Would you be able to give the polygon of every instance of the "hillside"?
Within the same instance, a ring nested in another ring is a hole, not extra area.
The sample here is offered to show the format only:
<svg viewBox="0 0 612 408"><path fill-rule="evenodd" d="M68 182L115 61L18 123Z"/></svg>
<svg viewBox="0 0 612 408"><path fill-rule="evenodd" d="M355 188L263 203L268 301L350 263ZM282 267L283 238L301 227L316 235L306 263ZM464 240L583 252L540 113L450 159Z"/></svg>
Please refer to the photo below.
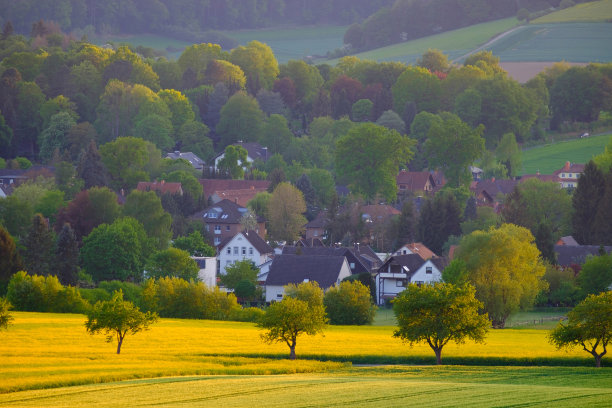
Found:
<svg viewBox="0 0 612 408"><path fill-rule="evenodd" d="M592 2L579 4L573 7L557 11L536 19L531 22L538 24L551 23L578 22L609 22L612 17L612 0L601 0Z"/></svg>

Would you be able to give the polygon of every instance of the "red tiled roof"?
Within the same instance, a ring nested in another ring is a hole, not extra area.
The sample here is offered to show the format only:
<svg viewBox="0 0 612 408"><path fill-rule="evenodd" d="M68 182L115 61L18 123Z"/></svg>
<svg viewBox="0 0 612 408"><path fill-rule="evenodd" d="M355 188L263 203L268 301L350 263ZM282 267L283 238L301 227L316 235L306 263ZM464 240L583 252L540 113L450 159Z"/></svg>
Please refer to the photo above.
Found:
<svg viewBox="0 0 612 408"><path fill-rule="evenodd" d="M568 173L582 173L584 170L585 166L584 164L570 163L568 160L562 168L553 172L554 175L558 175L563 172Z"/></svg>
<svg viewBox="0 0 612 408"><path fill-rule="evenodd" d="M409 243L401 247L400 250L405 247L409 249L412 253L417 254L422 257L424 261L425 260L438 256L423 244L419 242L415 242L417 243Z"/></svg>
<svg viewBox="0 0 612 408"><path fill-rule="evenodd" d="M230 190L264 189L268 188L270 184L270 181L264 180L243 180L221 179L200 179L199 181L202 186L205 199L216 192L226 192Z"/></svg>
<svg viewBox="0 0 612 408"><path fill-rule="evenodd" d="M407 186L402 190L413 191L424 191L428 180L430 180L432 187L435 187L436 184L432 176L429 172L411 172L403 170L398 173L396 177L396 183L398 186L403 185Z"/></svg>
<svg viewBox="0 0 612 408"><path fill-rule="evenodd" d="M257 193L267 191L267 188L249 188L251 189L229 190L216 191L210 194L215 195L221 200L226 199L234 202L241 206L246 207L247 204Z"/></svg>
<svg viewBox="0 0 612 408"><path fill-rule="evenodd" d="M136 189L139 191L158 191L163 194L167 193L172 194L183 194L182 186L180 182L168 182L163 181L159 182L139 182Z"/></svg>

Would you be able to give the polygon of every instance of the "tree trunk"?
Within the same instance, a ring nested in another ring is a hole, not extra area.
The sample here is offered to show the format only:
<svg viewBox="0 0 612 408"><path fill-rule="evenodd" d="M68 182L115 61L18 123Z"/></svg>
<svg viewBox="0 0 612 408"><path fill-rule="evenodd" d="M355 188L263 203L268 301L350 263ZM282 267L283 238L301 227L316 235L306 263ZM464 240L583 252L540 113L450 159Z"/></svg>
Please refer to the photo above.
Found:
<svg viewBox="0 0 612 408"><path fill-rule="evenodd" d="M122 344L123 338L120 338L118 339L117 354L120 354L120 352Z"/></svg>
<svg viewBox="0 0 612 408"><path fill-rule="evenodd" d="M601 360L602 356L595 353L594 354L596 365L597 368L601 368Z"/></svg>
<svg viewBox="0 0 612 408"><path fill-rule="evenodd" d="M438 349L434 349L434 350L436 357L436 364L438 365L442 365L441 354L442 349L440 348Z"/></svg>
<svg viewBox="0 0 612 408"><path fill-rule="evenodd" d="M293 346L290 346L290 355L289 357L291 360L295 360L296 358L295 349L295 345L291 345Z"/></svg>

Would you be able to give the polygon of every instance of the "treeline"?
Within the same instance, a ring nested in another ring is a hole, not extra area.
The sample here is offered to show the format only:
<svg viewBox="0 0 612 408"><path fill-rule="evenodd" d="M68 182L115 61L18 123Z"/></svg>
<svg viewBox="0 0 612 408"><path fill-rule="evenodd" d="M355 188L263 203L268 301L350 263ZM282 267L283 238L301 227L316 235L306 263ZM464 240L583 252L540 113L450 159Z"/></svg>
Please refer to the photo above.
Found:
<svg viewBox="0 0 612 408"><path fill-rule="evenodd" d="M480 23L515 16L522 8L528 13L548 9L552 7L559 7L561 0L521 0L517 1L495 0L472 0L468 1L456 0L396 0L392 6L385 5L362 22L351 25L345 34L344 43L351 46L351 51L358 51L376 48L391 44L410 40ZM575 3L583 2L579 0Z"/></svg>
<svg viewBox="0 0 612 408"><path fill-rule="evenodd" d="M85 28L89 26L98 32L129 33L170 33L178 28L193 32L201 32L211 30L225 30L264 27L274 25L282 25L331 24L344 25L363 19L380 8L392 4L392 0L373 0L363 1L341 0L255 0L251 1L235 0L107 0L100 1L80 0L48 0L41 2L37 0L0 0L1 24L11 21L16 31L23 34L29 33L32 24L41 19L55 21L65 32Z"/></svg>

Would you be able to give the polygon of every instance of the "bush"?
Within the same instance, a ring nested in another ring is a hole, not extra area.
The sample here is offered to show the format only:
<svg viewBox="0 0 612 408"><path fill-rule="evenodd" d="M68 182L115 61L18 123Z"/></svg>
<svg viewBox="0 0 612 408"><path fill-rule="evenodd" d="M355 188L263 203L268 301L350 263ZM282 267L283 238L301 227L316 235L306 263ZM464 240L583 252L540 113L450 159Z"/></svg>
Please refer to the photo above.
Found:
<svg viewBox="0 0 612 408"><path fill-rule="evenodd" d="M338 286L331 287L325 294L324 299L324 304L331 324L338 325L358 325L371 324L373 320L376 310L376 306L372 304L369 289L359 281L350 282L345 280Z"/></svg>
<svg viewBox="0 0 612 408"><path fill-rule="evenodd" d="M26 311L68 313L84 313L89 309L90 305L81 297L80 293L76 288L69 286L64 287L55 276L49 276L29 275L24 271L20 271L13 275L9 283L7 294L7 298L11 303L15 310Z"/></svg>
<svg viewBox="0 0 612 408"><path fill-rule="evenodd" d="M265 314L265 311L259 308L255 307L248 307L238 310L233 310L230 314L228 320L242 322L252 322L254 323L259 321L261 317Z"/></svg>
<svg viewBox="0 0 612 408"><path fill-rule="evenodd" d="M111 281L103 281L99 283L98 288L105 290L108 294L108 299L103 300L110 300L114 292L120 290L123 292L124 298L125 300L133 303L138 306L141 306L142 290L143 290L142 286L130 282L126 282L115 280Z"/></svg>
<svg viewBox="0 0 612 408"><path fill-rule="evenodd" d="M107 301L111 299L111 294L104 289L98 288L80 288L79 291L82 298L86 300L89 304L93 305L99 301Z"/></svg>

